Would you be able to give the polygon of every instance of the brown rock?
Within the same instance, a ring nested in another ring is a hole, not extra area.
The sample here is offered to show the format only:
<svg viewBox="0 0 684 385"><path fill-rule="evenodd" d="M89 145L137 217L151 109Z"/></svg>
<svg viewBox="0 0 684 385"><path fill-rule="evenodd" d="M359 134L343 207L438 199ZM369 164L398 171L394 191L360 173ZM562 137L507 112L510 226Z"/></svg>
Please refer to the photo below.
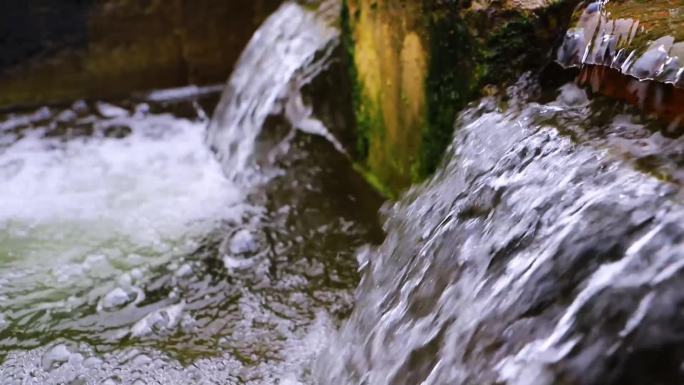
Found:
<svg viewBox="0 0 684 385"><path fill-rule="evenodd" d="M582 67L580 83L591 87L595 91L637 105L649 113L654 113L679 125L684 119L684 36L684 5L681 1L669 0L650 0L646 2L635 0L585 3L575 12L573 27L568 30L564 41L558 52L557 61L567 67Z"/></svg>

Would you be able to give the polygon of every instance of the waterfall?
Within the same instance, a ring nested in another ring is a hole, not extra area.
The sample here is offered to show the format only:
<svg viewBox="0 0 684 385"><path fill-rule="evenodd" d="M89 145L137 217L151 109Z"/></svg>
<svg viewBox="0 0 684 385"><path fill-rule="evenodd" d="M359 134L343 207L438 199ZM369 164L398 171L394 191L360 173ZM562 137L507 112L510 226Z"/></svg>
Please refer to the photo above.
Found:
<svg viewBox="0 0 684 385"><path fill-rule="evenodd" d="M511 89L506 109L491 98L464 112L457 121L455 135L443 165L428 182L409 191L400 201L384 208L386 239L382 245L359 253L363 279L357 291L355 310L315 369L321 384L424 385L451 384L506 384L513 385L682 383L681 369L684 315L680 310L684 299L684 211L676 184L670 171L676 170L675 154L683 148L684 142L649 131L639 117L613 111L606 123L600 104L589 102L584 92L573 85L563 86L557 100L544 103L528 101L525 82Z"/></svg>
<svg viewBox="0 0 684 385"><path fill-rule="evenodd" d="M314 12L293 2L284 3L256 32L241 56L228 82L213 116L207 134L207 142L218 157L228 178L235 181L247 178L248 170L254 167L254 146L267 118L275 114L283 114L294 128L332 138L323 125L311 116L311 109L302 102L300 90L325 68L332 50L336 45L339 33L336 24L340 5L335 1L324 1Z"/></svg>

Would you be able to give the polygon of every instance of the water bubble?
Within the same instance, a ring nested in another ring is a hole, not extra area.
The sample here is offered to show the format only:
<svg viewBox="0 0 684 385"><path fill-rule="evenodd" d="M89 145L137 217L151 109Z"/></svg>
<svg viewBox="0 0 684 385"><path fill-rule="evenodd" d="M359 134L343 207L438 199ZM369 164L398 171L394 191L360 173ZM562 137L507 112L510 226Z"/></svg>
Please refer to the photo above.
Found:
<svg viewBox="0 0 684 385"><path fill-rule="evenodd" d="M128 292L121 288L116 288L105 295L101 300L98 305L98 311L109 311L122 308L134 302L137 297L137 293L132 292Z"/></svg>
<svg viewBox="0 0 684 385"><path fill-rule="evenodd" d="M83 367L87 368L94 369L100 368L103 364L105 362L101 359L96 357L90 357L86 359L85 359L83 363Z"/></svg>
<svg viewBox="0 0 684 385"><path fill-rule="evenodd" d="M225 240L221 248L224 254L223 261L226 268L230 270L239 269L247 269L253 267L256 262L254 258L260 249L260 243L258 238L253 232L246 229L242 229L237 231Z"/></svg>
<svg viewBox="0 0 684 385"><path fill-rule="evenodd" d="M110 378L106 379L99 384L100 385L120 385L121 383L120 379L118 378L112 377L114 378Z"/></svg>
<svg viewBox="0 0 684 385"><path fill-rule="evenodd" d="M137 282L142 280L144 276L143 272L141 269L137 268L132 270L131 269L130 276L133 280Z"/></svg>
<svg viewBox="0 0 684 385"><path fill-rule="evenodd" d="M171 330L177 326L181 318L185 305L184 301L180 303L157 311L146 316L134 325L131 330L131 335L134 337L144 337L156 331Z"/></svg>
<svg viewBox="0 0 684 385"><path fill-rule="evenodd" d="M243 259L235 258L228 256L223 256L223 260L225 268L229 270L233 270L248 269L255 265L256 261L249 259Z"/></svg>
<svg viewBox="0 0 684 385"><path fill-rule="evenodd" d="M86 377L82 376L77 376L77 377L68 382L67 385L85 385L87 384L87 380Z"/></svg>
<svg viewBox="0 0 684 385"><path fill-rule="evenodd" d="M135 106L135 110L134 115L135 113L136 117L140 117L150 113L151 109L149 104L145 103L140 103Z"/></svg>
<svg viewBox="0 0 684 385"><path fill-rule="evenodd" d="M87 112L89 108L87 103L82 100L81 100L74 102L71 106L72 110L78 113L83 113Z"/></svg>
<svg viewBox="0 0 684 385"><path fill-rule="evenodd" d="M187 263L186 263L176 270L174 274L175 276L180 278L184 278L188 277L193 274L193 269L191 265Z"/></svg>
<svg viewBox="0 0 684 385"><path fill-rule="evenodd" d="M258 251L258 246L257 241L254 235L248 230L243 229L235 233L231 238L229 244L229 250L231 254L236 255L241 255L252 254Z"/></svg>
<svg viewBox="0 0 684 385"><path fill-rule="evenodd" d="M118 284L124 287L128 287L132 286L133 282L132 283L132 278L130 274L131 273L123 273L119 278L117 282L118 282Z"/></svg>
<svg viewBox="0 0 684 385"><path fill-rule="evenodd" d="M52 273L58 283L65 283L76 279L81 277L85 274L85 270L83 266L76 264L67 264L53 269Z"/></svg>
<svg viewBox="0 0 684 385"><path fill-rule="evenodd" d="M68 109L61 112L57 115L56 120L63 123L70 122L71 122L77 119L78 117L77 113L70 109Z"/></svg>
<svg viewBox="0 0 684 385"><path fill-rule="evenodd" d="M61 366L69 361L72 355L67 346L61 344L55 346L44 354L42 360L42 365L45 370L52 370Z"/></svg>
<svg viewBox="0 0 684 385"><path fill-rule="evenodd" d="M153 360L149 356L144 354L140 354L132 359L132 364L136 366L141 367L149 365L152 361Z"/></svg>

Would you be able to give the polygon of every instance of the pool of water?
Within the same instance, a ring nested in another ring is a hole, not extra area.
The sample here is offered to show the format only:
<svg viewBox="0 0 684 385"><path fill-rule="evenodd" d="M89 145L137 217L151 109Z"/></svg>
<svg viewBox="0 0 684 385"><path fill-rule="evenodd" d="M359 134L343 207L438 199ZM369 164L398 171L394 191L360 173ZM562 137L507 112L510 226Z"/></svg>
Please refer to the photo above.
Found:
<svg viewBox="0 0 684 385"><path fill-rule="evenodd" d="M0 124L0 384L254 384L307 382L309 363L338 322L350 312L353 291L358 282L355 249L382 238L375 217L380 200L353 171L347 159L323 138L299 133L292 135L288 122L271 117L256 146L288 146L288 151L276 151L257 185L232 183L205 144L207 118L216 103L216 95L203 94L201 99L186 98L172 102L78 102L63 108L53 107L2 115Z"/></svg>

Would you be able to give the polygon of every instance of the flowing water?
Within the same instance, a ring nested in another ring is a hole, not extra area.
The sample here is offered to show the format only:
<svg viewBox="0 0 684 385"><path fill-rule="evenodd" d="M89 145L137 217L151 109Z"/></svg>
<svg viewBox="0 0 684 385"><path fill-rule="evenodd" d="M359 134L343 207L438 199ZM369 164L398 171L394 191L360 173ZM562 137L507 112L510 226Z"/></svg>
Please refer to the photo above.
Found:
<svg viewBox="0 0 684 385"><path fill-rule="evenodd" d="M588 99L586 94L572 83L562 87L556 100L535 99L535 87L522 80L505 100L486 99L461 115L445 162L430 181L409 191L400 201L384 208L386 239L382 245L360 254L363 278L358 290L355 310L316 367L322 384L508 384L512 385L591 384L680 384L684 378L684 341L682 304L684 300L684 209L680 192L684 141L663 136L656 123L634 114L623 106Z"/></svg>
<svg viewBox="0 0 684 385"><path fill-rule="evenodd" d="M268 117L278 112L282 113L294 128L323 136L336 143L323 124L311 116L311 109L302 102L301 89L325 69L330 55L336 44L339 32L335 24L339 9L338 1L327 0L314 12L293 3L285 3L278 12L269 18L254 36L240 59L233 74L229 80L208 131L208 142L217 154L229 179L240 181L249 177L247 170L258 166L257 159L262 152L255 149L256 140Z"/></svg>
<svg viewBox="0 0 684 385"><path fill-rule="evenodd" d="M316 7L286 3L255 33L217 103L217 87L156 91L143 102L78 102L69 107L5 114L0 121L0 384L80 385L299 384L339 385L496 384L523 385L580 384L678 384L684 382L684 276L684 207L680 191L684 178L684 140L672 136L659 124L620 104L591 98L573 83L550 93L525 76L503 96L487 98L465 110L456 120L453 141L440 168L430 180L383 207L384 233L375 225L379 199L352 169L340 145L303 100L302 88L327 69L339 35L335 25L336 1Z"/></svg>
<svg viewBox="0 0 684 385"><path fill-rule="evenodd" d="M304 103L298 90L323 69L337 34L326 14L336 11L330 4L315 11L288 2L269 19L248 46L218 105L213 122L206 118L217 102L215 87L152 92L145 102L78 102L68 107L5 114L0 121L0 384L80 385L155 384L296 384L308 378L309 362L338 322L351 311L352 293L358 282L355 249L380 237L375 215L380 200L353 171L346 157L322 136L330 136Z"/></svg>

